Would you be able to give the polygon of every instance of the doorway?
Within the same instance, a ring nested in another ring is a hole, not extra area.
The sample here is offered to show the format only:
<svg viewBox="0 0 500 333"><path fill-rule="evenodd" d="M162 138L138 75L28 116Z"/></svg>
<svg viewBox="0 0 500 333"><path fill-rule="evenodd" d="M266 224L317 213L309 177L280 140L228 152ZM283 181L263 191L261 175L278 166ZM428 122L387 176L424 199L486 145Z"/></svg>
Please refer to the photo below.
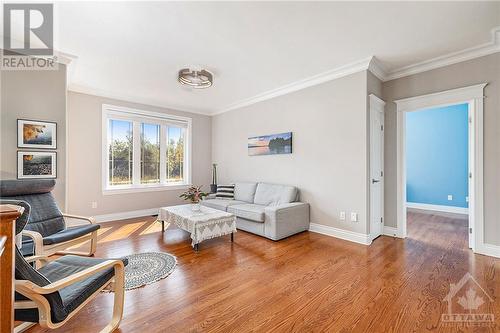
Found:
<svg viewBox="0 0 500 333"><path fill-rule="evenodd" d="M417 110L406 113L405 143L406 159L406 197L408 236L412 238L421 238L424 234L433 233L432 241L438 241L455 236L463 241L468 239L468 173L469 107L468 103Z"/></svg>
<svg viewBox="0 0 500 333"><path fill-rule="evenodd" d="M483 93L487 83L409 98L394 101L397 106L397 236L404 238L407 237L407 211L406 202L407 196L406 185L407 181L406 166L406 121L408 113L420 110L462 104L466 104L468 111L468 195L469 247L475 252L484 253L483 188Z"/></svg>

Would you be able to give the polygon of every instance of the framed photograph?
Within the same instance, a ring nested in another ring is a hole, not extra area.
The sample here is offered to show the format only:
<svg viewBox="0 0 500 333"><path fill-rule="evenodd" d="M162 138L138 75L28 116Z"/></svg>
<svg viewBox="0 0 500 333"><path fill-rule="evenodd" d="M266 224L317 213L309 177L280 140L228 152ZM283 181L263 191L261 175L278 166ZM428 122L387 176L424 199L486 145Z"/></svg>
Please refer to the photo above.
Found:
<svg viewBox="0 0 500 333"><path fill-rule="evenodd" d="M248 138L248 156L264 155L285 154L292 154L292 132L287 132L276 134L253 137Z"/></svg>
<svg viewBox="0 0 500 333"><path fill-rule="evenodd" d="M57 178L57 152L22 151L18 151L17 164L17 179L53 178Z"/></svg>
<svg viewBox="0 0 500 333"><path fill-rule="evenodd" d="M22 119L17 119L18 148L53 149L57 149L57 123L53 122Z"/></svg>

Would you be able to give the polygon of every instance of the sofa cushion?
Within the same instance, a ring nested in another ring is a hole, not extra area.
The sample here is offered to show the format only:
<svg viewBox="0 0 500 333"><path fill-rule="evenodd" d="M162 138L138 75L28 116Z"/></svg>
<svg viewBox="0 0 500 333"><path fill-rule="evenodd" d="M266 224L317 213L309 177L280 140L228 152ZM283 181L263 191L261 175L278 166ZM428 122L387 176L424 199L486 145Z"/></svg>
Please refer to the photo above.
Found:
<svg viewBox="0 0 500 333"><path fill-rule="evenodd" d="M281 204L295 202L297 195L297 188L293 186L282 185L263 183L258 183L255 194L254 203L257 204L267 206L275 206Z"/></svg>
<svg viewBox="0 0 500 333"><path fill-rule="evenodd" d="M220 199L209 199L201 201L201 205L212 208L224 211L227 211L227 207L231 205L239 204L243 204L245 202L241 201L234 200Z"/></svg>
<svg viewBox="0 0 500 333"><path fill-rule="evenodd" d="M235 200L243 201L249 203L253 203L254 201L254 197L257 185L257 183L251 182L237 182L239 183L235 183L235 187L234 196Z"/></svg>
<svg viewBox="0 0 500 333"><path fill-rule="evenodd" d="M217 185L217 190L215 196L216 198L223 199L234 200L234 184L230 184L232 185Z"/></svg>
<svg viewBox="0 0 500 333"><path fill-rule="evenodd" d="M258 205L254 204L240 204L236 205L232 205L228 207L227 212L231 213L241 218L258 222L264 222L265 218L265 206Z"/></svg>

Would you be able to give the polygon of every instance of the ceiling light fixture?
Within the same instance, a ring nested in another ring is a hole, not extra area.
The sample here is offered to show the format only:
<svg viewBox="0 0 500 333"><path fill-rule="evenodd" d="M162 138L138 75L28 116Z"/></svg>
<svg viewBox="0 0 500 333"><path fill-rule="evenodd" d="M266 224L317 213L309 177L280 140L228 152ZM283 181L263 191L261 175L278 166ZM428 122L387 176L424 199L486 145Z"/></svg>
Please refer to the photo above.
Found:
<svg viewBox="0 0 500 333"><path fill-rule="evenodd" d="M192 87L196 89L201 89L210 87L213 83L213 74L208 71L203 69L199 70L189 69L190 68L185 68L180 70L178 76L178 80L181 84L186 85Z"/></svg>

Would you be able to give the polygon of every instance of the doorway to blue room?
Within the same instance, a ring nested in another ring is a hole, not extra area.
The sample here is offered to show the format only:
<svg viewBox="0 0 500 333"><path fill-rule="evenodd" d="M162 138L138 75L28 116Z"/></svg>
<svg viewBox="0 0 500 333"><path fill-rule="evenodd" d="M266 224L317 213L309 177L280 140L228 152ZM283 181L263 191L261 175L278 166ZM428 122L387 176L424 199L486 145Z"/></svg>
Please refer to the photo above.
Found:
<svg viewBox="0 0 500 333"><path fill-rule="evenodd" d="M463 240L464 247L468 247L469 155L469 103L459 104L425 109L406 113L406 140L405 144L406 156L406 200L408 227L408 238L424 233L433 234L434 239L456 236Z"/></svg>

